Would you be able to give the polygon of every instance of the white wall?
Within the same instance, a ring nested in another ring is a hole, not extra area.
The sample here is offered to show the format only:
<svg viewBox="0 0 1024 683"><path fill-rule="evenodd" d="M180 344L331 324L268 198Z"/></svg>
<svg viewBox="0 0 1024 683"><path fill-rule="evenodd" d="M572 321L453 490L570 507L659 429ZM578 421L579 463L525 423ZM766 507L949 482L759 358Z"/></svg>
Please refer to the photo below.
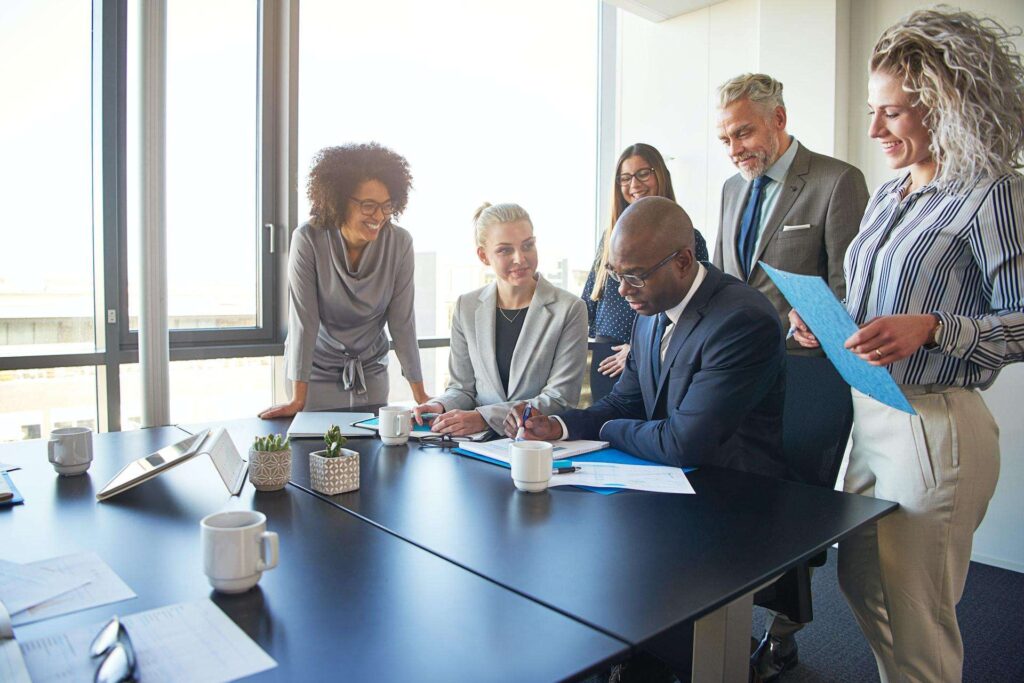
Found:
<svg viewBox="0 0 1024 683"><path fill-rule="evenodd" d="M668 161L678 199L712 246L717 235L721 184L735 172L716 139L714 88L730 76L749 71L766 71L783 82L789 117L789 130L811 149L847 160L863 170L871 189L891 176L875 146L866 136L866 59L883 29L914 9L931 3L902 0L730 0L658 24L620 11L619 34L617 150L635 142L647 142L660 149ZM1023 510L1018 492L1024 490L1024 421L1013 397L1024 394L1024 365L1008 368L984 396L1001 427L1002 473L986 519L975 538L975 560L1024 571L1024 526L1018 522ZM964 8L993 16L1006 25L1024 26L1024 4L1018 0L977 0L960 4ZM1017 48L1024 51L1024 40L1016 39Z"/></svg>

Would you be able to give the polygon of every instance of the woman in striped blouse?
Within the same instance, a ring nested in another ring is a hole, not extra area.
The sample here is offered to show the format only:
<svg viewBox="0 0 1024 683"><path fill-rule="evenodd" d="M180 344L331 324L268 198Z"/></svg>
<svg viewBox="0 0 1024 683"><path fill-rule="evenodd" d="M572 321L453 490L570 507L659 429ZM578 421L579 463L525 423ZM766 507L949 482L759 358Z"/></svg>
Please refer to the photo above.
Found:
<svg viewBox="0 0 1024 683"><path fill-rule="evenodd" d="M869 364L888 368L918 414L910 417L854 391L853 445L844 490L900 502L900 509L839 546L839 581L875 655L882 681L960 681L963 650L955 609L964 588L974 534L993 494L999 470L998 428L977 390L989 387L1004 365L1024 359L1024 177L1015 172L1024 154L1024 69L1002 26L963 12L927 10L915 12L883 33L871 56L868 95L871 137L879 142L890 167L904 171L877 190L846 256L847 308L861 328L845 344ZM795 313L791 318L800 344L813 348L818 342Z"/></svg>

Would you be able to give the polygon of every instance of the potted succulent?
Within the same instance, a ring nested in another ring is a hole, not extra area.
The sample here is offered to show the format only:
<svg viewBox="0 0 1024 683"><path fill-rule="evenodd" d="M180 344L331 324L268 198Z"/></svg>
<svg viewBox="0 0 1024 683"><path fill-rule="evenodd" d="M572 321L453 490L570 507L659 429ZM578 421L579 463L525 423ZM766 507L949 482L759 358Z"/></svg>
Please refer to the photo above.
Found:
<svg viewBox="0 0 1024 683"><path fill-rule="evenodd" d="M292 457L289 440L277 434L256 437L249 451L249 479L258 491L273 491L282 489L290 480Z"/></svg>
<svg viewBox="0 0 1024 683"><path fill-rule="evenodd" d="M360 484L359 453L343 447L347 440L336 425L332 425L324 435L325 449L311 453L309 457L311 487L316 491L329 496L358 489Z"/></svg>

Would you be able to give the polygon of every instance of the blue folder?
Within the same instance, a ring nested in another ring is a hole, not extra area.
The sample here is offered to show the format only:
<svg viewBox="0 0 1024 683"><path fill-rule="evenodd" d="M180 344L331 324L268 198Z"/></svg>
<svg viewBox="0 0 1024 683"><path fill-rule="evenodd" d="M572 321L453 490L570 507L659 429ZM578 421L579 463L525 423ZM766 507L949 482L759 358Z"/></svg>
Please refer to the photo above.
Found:
<svg viewBox="0 0 1024 683"><path fill-rule="evenodd" d="M13 493L13 497L5 501L0 501L0 506L8 506L18 504L22 504L24 500L17 488L14 485L7 472L0 473Z"/></svg>

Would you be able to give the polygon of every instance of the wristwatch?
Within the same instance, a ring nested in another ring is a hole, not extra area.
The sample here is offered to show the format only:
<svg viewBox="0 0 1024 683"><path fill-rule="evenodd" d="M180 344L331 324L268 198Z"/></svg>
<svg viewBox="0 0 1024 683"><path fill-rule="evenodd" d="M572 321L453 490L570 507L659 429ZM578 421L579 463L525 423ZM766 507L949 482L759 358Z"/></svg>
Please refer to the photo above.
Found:
<svg viewBox="0 0 1024 683"><path fill-rule="evenodd" d="M940 347L940 341L942 332L944 327L942 318L936 314L932 314L936 320L936 324L933 330L931 340L924 345L924 349L936 349Z"/></svg>

